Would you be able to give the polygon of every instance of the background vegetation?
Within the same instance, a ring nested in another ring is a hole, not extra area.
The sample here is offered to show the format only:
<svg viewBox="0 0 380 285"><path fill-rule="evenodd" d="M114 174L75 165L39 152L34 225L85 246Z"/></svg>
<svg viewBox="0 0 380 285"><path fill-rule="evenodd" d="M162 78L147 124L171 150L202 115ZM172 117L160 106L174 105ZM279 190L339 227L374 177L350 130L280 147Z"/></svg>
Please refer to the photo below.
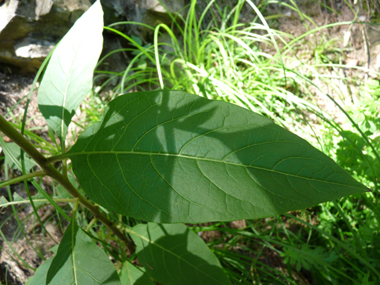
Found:
<svg viewBox="0 0 380 285"><path fill-rule="evenodd" d="M348 66L347 55L355 48L349 42L345 48L338 39L326 35L337 26L353 28L358 26L358 11L351 1L343 1L356 17L350 22L340 22L319 26L293 2L262 1L256 6L248 0L233 6L211 0L206 7L201 7L193 0L182 15L173 15L173 25L169 27L163 24L151 29L153 42L144 45L140 38L118 32L119 25L141 25L137 23L116 23L105 28L105 33L116 33L124 40L127 47L105 55L100 61L96 72L94 92L87 98L75 127L71 128L73 142L85 125L98 121L107 102L118 95L128 92L160 89L181 90L211 99L228 101L268 117L278 124L304 138L333 159L354 177L373 191L365 194L321 204L313 208L286 214L272 218L225 223L215 223L192 225L192 229L202 237L220 260L228 276L236 284L378 284L380 277L379 191L380 183L380 74L369 70L365 65ZM284 17L281 8L296 14L302 19L307 32L298 37L275 29L278 17ZM116 264L125 257L115 250L120 245L116 243L105 244L105 229L100 225L91 229L91 233L108 252ZM116 52L126 54L129 64L123 72L105 71L102 64ZM372 21L364 25L379 25L380 21L377 1L359 1L363 11L369 14ZM59 154L60 145L49 149L49 144L29 130L27 134L41 148L52 155ZM85 210L76 216L80 225L90 228L91 216ZM321 9L332 15L340 12L323 1L317 1ZM139 221L110 214L109 218L133 225ZM60 228L67 226L61 218L63 214L57 212L51 216ZM32 267L15 251L8 253L26 267ZM269 13L269 8L275 4L281 7L277 14ZM248 8L252 17L249 22L241 21ZM15 125L22 126L21 120L14 117ZM24 221L18 221L21 235ZM62 190L58 188L51 191L57 193ZM133 261L134 255L126 257ZM16 213L21 208L12 208Z"/></svg>

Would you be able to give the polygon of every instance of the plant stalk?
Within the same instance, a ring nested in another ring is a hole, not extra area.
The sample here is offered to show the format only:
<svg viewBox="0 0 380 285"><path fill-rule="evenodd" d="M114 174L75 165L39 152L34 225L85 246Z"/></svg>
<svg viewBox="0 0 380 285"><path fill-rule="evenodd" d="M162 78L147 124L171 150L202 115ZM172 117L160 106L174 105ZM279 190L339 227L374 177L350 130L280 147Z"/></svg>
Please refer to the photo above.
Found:
<svg viewBox="0 0 380 285"><path fill-rule="evenodd" d="M47 164L51 164L58 161L62 161L68 158L66 154L62 154L53 156L47 158Z"/></svg>
<svg viewBox="0 0 380 285"><path fill-rule="evenodd" d="M0 188L3 187L20 182L26 180L27 180L34 177L38 177L46 175L44 171L42 170L38 171L37 171L24 175L11 179L8 180L0 183Z"/></svg>
<svg viewBox="0 0 380 285"><path fill-rule="evenodd" d="M78 199L79 203L91 211L95 218L102 222L110 230L121 240L123 241L131 254L133 252L133 248L131 243L128 239L126 235L122 233L119 229L115 227L111 221L105 215L99 211L98 207L93 204L78 192L78 191L71 183L68 178L63 176L59 171L49 164L46 158L24 137L7 121L0 115L0 130L36 161L46 174L55 180L67 190L73 197Z"/></svg>
<svg viewBox="0 0 380 285"><path fill-rule="evenodd" d="M21 201L14 201L3 204L1 204L1 207L5 207L13 205L16 205L27 204L31 202L28 200L23 200ZM58 203L72 203L76 200L68 198L67 198L54 198L54 201ZM50 202L46 199L33 199L34 202L41 202L45 203Z"/></svg>

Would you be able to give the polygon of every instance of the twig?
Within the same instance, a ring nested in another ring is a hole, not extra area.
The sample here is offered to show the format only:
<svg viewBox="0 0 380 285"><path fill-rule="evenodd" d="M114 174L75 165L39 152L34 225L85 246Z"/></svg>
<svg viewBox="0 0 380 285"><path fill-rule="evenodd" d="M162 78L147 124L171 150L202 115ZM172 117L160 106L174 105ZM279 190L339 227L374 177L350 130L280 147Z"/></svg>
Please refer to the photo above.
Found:
<svg viewBox="0 0 380 285"><path fill-rule="evenodd" d="M28 174L16 177L17 178L10 179L6 181L0 183L0 188L3 187L20 182L26 180L31 179L29 178L44 176L46 175L44 171L42 170L38 171L36 171Z"/></svg>

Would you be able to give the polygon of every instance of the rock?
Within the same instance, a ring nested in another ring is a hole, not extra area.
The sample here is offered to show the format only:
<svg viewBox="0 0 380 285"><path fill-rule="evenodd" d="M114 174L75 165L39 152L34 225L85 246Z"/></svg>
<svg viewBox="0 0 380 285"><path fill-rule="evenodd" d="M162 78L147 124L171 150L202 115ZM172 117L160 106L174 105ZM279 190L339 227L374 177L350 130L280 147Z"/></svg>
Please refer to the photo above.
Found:
<svg viewBox="0 0 380 285"><path fill-rule="evenodd" d="M20 42L19 40L14 47L16 56L22 58L39 58L46 57L49 53L54 47L55 43L47 41L38 41L28 37L27 38L23 38Z"/></svg>
<svg viewBox="0 0 380 285"><path fill-rule="evenodd" d="M0 36L0 70L5 71L7 67L13 71L24 73L35 73L51 50L67 32L78 18L88 9L95 0L0 0ZM165 23L169 26L173 23L168 11L174 15L184 12L185 0L172 1L168 0L162 0L163 7L158 0L101 0L104 13L104 21L106 25L122 21L135 21L154 27L161 23ZM134 34L146 42L151 42L153 31L140 25L120 25L115 28L129 35ZM115 42L113 33L106 33L111 42ZM121 42L122 46L126 46L127 42ZM122 40L118 35L117 40ZM107 46L107 38L104 45Z"/></svg>
<svg viewBox="0 0 380 285"><path fill-rule="evenodd" d="M148 25L154 28L159 24L163 23L170 27L172 23L172 17L170 17L169 12L175 17L179 14L184 14L185 2L184 0L171 1L169 0L148 0L132 1L130 0L129 3L128 18L132 21L137 22ZM132 32L137 36L144 40L151 42L151 36L153 35L153 31L147 28L140 25L133 26ZM164 7L159 3L163 3Z"/></svg>
<svg viewBox="0 0 380 285"><path fill-rule="evenodd" d="M184 2L183 0L175 1L171 1L167 0L161 1L165 7L161 5L160 1L156 0L142 0L140 6L140 8L147 10L150 12L155 13L167 14L167 10L171 13L179 13L184 7Z"/></svg>
<svg viewBox="0 0 380 285"><path fill-rule="evenodd" d="M67 32L73 24L92 4L87 0L33 0L29 1L23 0L5 0L0 7L0 60L1 66L7 65L23 73L35 73L38 69L43 61L52 49Z"/></svg>
<svg viewBox="0 0 380 285"><path fill-rule="evenodd" d="M128 9L130 9L134 7L134 2L130 0L101 0L102 7L104 12L104 24L107 25L113 24L113 23L121 21L126 21L127 19L127 13ZM92 4L95 0L91 0Z"/></svg>

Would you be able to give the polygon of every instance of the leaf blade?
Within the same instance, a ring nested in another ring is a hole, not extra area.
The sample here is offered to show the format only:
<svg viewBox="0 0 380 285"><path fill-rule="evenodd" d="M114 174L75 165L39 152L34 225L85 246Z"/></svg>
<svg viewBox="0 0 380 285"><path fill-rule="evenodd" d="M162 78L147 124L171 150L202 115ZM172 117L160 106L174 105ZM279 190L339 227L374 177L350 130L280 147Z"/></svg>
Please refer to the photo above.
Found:
<svg viewBox="0 0 380 285"><path fill-rule="evenodd" d="M17 144L13 143L4 143L3 145L5 157L5 165L8 165L11 169L15 169L22 170L21 159L21 149ZM26 155L25 158L25 171L28 173L32 167L34 167L36 164L33 159Z"/></svg>
<svg viewBox="0 0 380 285"><path fill-rule="evenodd" d="M115 268L105 253L72 221L67 229L58 248L57 252L53 257L48 260L36 271L35 275L28 284L99 284L120 285L120 281Z"/></svg>
<svg viewBox="0 0 380 285"><path fill-rule="evenodd" d="M149 223L147 224L140 224L132 228L131 236L136 245L136 252L139 260L146 270L154 279L164 284L231 284L227 277L224 273L218 260L201 238L182 224L159 224Z"/></svg>
<svg viewBox="0 0 380 285"><path fill-rule="evenodd" d="M193 223L223 220L235 220L266 217L292 210L309 207L317 203L368 190L329 158L302 139L276 125L270 120L234 105L219 101L212 101L179 91L158 91L133 93L120 96L108 105L102 121L94 125L83 133L68 154L72 161L74 171L85 192L95 201L110 210L147 221L160 222L186 222Z"/></svg>
<svg viewBox="0 0 380 285"><path fill-rule="evenodd" d="M123 265L123 266L120 273L120 278L121 284L128 285L154 285L154 284L150 277L146 272L144 268L137 267L132 264L128 261L126 261Z"/></svg>
<svg viewBox="0 0 380 285"><path fill-rule="evenodd" d="M90 91L92 87L92 78L94 69L100 55L102 48L103 12L99 1L96 1L77 21L61 41L57 47L51 58L40 86L38 94L38 102L40 110L49 125L59 137L62 142L65 139L68 127L75 112L85 97Z"/></svg>

